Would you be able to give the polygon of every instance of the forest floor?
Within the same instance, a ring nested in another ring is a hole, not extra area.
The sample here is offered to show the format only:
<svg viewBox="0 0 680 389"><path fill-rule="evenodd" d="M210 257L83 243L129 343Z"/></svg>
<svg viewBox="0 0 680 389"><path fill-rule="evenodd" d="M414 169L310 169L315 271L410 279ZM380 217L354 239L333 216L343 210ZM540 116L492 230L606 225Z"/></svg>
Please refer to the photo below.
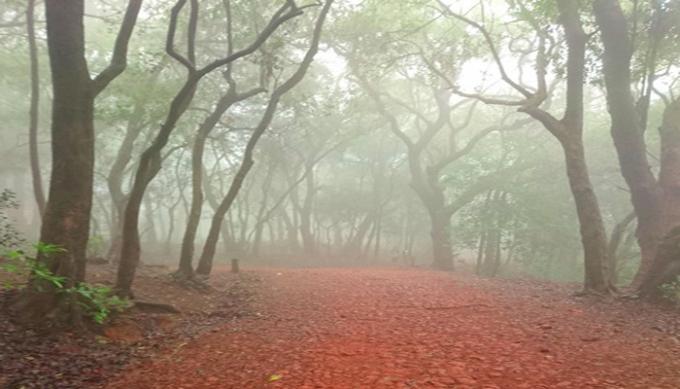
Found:
<svg viewBox="0 0 680 389"><path fill-rule="evenodd" d="M573 297L576 286L532 281L466 278L455 274L411 269L264 269L242 273L257 275L257 297L249 302L249 312L187 342L182 343L128 368L108 384L108 388L509 388L680 388L680 315L679 311L634 301Z"/></svg>
<svg viewBox="0 0 680 389"><path fill-rule="evenodd" d="M252 273L234 275L225 270L217 268L207 288L199 290L181 285L174 281L170 275L171 269L157 266L140 266L134 285L136 297L141 301L173 305L181 314L167 314L154 307L142 309L134 308L113 317L111 322L104 326L65 331L51 328L40 322L30 328L13 324L13 312L8 308L15 291L0 289L0 389L56 388L98 388L134 362L153 359L157 355L171 353L196 338L216 327L250 314L251 301L255 296L254 291L260 288L258 276ZM105 265L88 265L88 282L110 285L115 277L115 268ZM0 281L11 281L16 284L23 279L7 273L0 273Z"/></svg>

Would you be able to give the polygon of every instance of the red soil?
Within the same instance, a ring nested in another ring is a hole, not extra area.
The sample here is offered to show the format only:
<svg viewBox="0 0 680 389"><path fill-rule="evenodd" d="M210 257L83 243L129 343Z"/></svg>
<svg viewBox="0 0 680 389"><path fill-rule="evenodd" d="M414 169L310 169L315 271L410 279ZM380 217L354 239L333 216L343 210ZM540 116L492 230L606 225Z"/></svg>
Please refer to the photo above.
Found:
<svg viewBox="0 0 680 389"><path fill-rule="evenodd" d="M108 388L512 388L680 388L680 346L676 337L678 313L665 311L636 302L598 302L570 297L567 288L547 283L472 279L466 280L450 274L419 270L326 269L322 270L266 270L256 272L263 279L254 315L237 319L119 377Z"/></svg>

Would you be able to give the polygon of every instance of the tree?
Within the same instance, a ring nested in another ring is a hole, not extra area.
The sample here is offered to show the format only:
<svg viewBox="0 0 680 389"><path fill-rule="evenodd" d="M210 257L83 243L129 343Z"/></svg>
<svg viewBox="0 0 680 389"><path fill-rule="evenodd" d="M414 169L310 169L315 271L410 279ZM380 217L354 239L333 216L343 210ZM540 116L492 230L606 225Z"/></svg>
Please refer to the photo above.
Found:
<svg viewBox="0 0 680 389"><path fill-rule="evenodd" d="M577 3L569 0L558 0L557 4L559 12L559 20L563 28L568 48L566 105L563 117L559 120L541 107L549 93L545 76L547 63L547 55L545 45L547 38L541 32L541 28L535 20L529 20L539 36L539 44L536 61L536 75L538 85L534 93L509 77L505 70L490 34L483 26L462 15L453 12L440 0L440 4L448 14L480 31L488 45L503 81L525 97L520 100L505 100L457 91L463 96L476 98L486 103L513 106L517 106L519 111L526 113L541 123L560 143L564 153L567 175L578 216L584 256L585 272L584 287L586 291L608 292L611 287L608 278L607 263L607 237L597 198L591 182L585 157L585 150L583 142L583 91L585 79L585 58L587 37L582 26ZM451 84L454 89L458 89L455 85Z"/></svg>
<svg viewBox="0 0 680 389"><path fill-rule="evenodd" d="M86 268L86 248L89 234L94 165L94 100L126 67L128 45L142 2L141 0L130 0L117 37L110 64L92 80L85 55L84 0L69 1L50 1L45 3L47 26L47 38L52 76L53 96L52 121L52 170L48 199L43 217L40 242L61 247L64 251L39 258L55 274L66 278L66 286L70 287L84 280ZM39 285L40 279L34 279L31 286L18 302L24 316L29 319L43 317L56 308L71 315L71 319L77 321L79 317L77 305L74 301L60 301L61 305L56 304L59 296L54 289Z"/></svg>
<svg viewBox="0 0 680 389"><path fill-rule="evenodd" d="M631 91L632 75L632 59L635 48L631 41L628 23L618 0L595 0L592 5L604 48L602 69L611 121L611 133L617 153L621 172L630 190L631 200L638 221L636 235L641 252L641 260L640 267L632 283L633 288L639 288L645 281L654 265L657 249L664 235L680 224L680 215L676 210L680 201L680 192L674 189L680 185L680 159L675 157L680 151L680 142L677 142L677 127L664 125L661 134L661 164L658 178L653 174L648 158L648 150L644 134L646 126L646 109L639 110ZM656 65L653 60L650 65L649 90L652 91ZM659 37L669 36L661 29ZM656 12L668 13L666 9L660 9ZM641 106L648 108L648 103ZM667 25L669 29L674 24Z"/></svg>
<svg viewBox="0 0 680 389"><path fill-rule="evenodd" d="M304 77L313 61L318 50L324 23L333 1L334 0L326 0L316 20L309 47L304 57L293 74L272 92L262 117L247 142L241 162L227 193L219 204L212 219L210 229L204 244L197 271L200 275L207 276L211 273L215 251L224 217L229 210L239 192L244 180L254 164L253 154L257 143L271 123L281 98L298 84Z"/></svg>
<svg viewBox="0 0 680 389"><path fill-rule="evenodd" d="M229 63L223 75L228 84L227 91L215 105L212 111L199 126L194 139L192 154L192 185L191 206L182 242L177 275L181 278L193 278L193 265L194 245L202 211L202 206L204 201L202 180L204 175L203 162L206 142L209 135L224 114L235 104L265 91L262 86L254 88L243 93L237 92L237 84L233 76L233 64ZM231 5L230 1L225 1L225 7L227 22L227 35L228 55L233 54L233 42Z"/></svg>
<svg viewBox="0 0 680 389"><path fill-rule="evenodd" d="M451 42L430 42L431 38L424 34L421 42L417 42L406 32L408 38L386 37L383 45L390 48L384 58L377 59L370 51L371 47L362 47L359 37L344 45L336 45L336 50L348 59L353 76L375 105L379 114L384 118L391 133L406 146L406 156L410 177L410 185L427 211L430 222L430 235L434 268L450 271L454 267L450 226L453 215L479 195L487 191L494 180L500 177L499 173L482 176L453 196L448 192L444 182L448 174L447 168L466 157L479 143L492 133L505 128L513 128L522 124L493 125L479 130L461 146L457 143L461 132L470 126L476 107L475 102L465 111L465 105L470 105L471 99L464 99L454 103L445 75L436 69L435 61L456 73L463 65L466 57L459 52L465 52L463 43L455 44ZM387 85L403 86L408 100L391 94ZM451 119L456 116L460 116L460 124L454 126ZM387 65L375 67L369 65L375 62ZM411 75L414 67L420 71ZM368 76L366 68L374 71ZM404 50L408 50L406 55L400 53Z"/></svg>
<svg viewBox="0 0 680 389"><path fill-rule="evenodd" d="M244 48L236 51L226 57L215 60L202 67L197 67L196 62L195 44L198 20L199 4L197 0L190 0L190 16L188 25L187 46L186 56L179 53L175 47L175 38L179 15L188 0L178 0L172 9L166 41L166 52L187 70L186 80L171 102L165 121L148 148L142 153L125 209L121 250L121 260L118 269L116 285L117 293L122 296L130 296L132 283L140 257L139 215L144 194L149 184L161 169L162 161L162 152L177 124L193 100L199 82L210 73L256 51L283 23L302 14L303 8L297 6L294 0L288 0L276 10L268 23L251 43Z"/></svg>

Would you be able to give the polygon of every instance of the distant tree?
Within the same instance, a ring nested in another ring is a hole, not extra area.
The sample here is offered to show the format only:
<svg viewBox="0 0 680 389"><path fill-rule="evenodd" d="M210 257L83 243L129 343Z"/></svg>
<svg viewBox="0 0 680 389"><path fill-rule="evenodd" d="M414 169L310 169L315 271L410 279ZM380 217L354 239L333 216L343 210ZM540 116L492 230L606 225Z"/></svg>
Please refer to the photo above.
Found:
<svg viewBox="0 0 680 389"><path fill-rule="evenodd" d="M282 97L300 83L311 65L318 50L324 23L334 0L326 0L317 18L312 34L311 41L305 55L295 71L285 81L275 88L269 97L265 110L249 138L243 153L243 156L228 191L220 203L212 219L209 231L203 249L196 272L206 277L211 271L217 243L225 215L229 210L239 192L243 182L254 164L253 154L259 140L272 122L280 101Z"/></svg>

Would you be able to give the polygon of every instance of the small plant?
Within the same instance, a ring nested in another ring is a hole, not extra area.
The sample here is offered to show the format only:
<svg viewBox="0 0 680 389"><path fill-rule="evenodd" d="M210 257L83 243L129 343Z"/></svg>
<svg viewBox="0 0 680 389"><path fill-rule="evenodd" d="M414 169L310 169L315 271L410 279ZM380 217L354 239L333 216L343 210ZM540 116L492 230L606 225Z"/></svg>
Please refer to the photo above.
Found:
<svg viewBox="0 0 680 389"><path fill-rule="evenodd" d="M75 299L76 303L81 306L90 318L97 323L102 324L108 319L113 312L121 312L130 306L130 302L115 295L110 287L104 285L82 282L67 288L68 279L53 273L44 262L37 260L38 256L47 257L54 254L66 252L63 248L49 244L39 243L34 246L37 253L36 257L29 256L20 250L12 250L6 256L8 260L0 264L0 268L7 272L27 274L39 281L33 284L42 289L46 284L56 289L57 293L63 294ZM15 288L18 286L6 284L6 288Z"/></svg>
<svg viewBox="0 0 680 389"><path fill-rule="evenodd" d="M111 313L116 312L121 312L130 307L130 303L127 299L123 299L115 295L110 287L99 284L80 283L72 288L66 289L66 292L77 296L79 305L84 308L90 317L99 324L103 324L109 318Z"/></svg>
<svg viewBox="0 0 680 389"><path fill-rule="evenodd" d="M1 267L4 271L12 273L28 274L32 277L44 282L35 283L41 289L43 284L49 284L57 288L64 288L65 278L54 274L47 266L44 262L38 261L36 257L27 255L23 250L13 250L5 254L6 260L2 263ZM55 245L41 243L37 243L34 247L38 255L47 256L62 252L65 250ZM5 286L11 288L16 286L10 285Z"/></svg>

